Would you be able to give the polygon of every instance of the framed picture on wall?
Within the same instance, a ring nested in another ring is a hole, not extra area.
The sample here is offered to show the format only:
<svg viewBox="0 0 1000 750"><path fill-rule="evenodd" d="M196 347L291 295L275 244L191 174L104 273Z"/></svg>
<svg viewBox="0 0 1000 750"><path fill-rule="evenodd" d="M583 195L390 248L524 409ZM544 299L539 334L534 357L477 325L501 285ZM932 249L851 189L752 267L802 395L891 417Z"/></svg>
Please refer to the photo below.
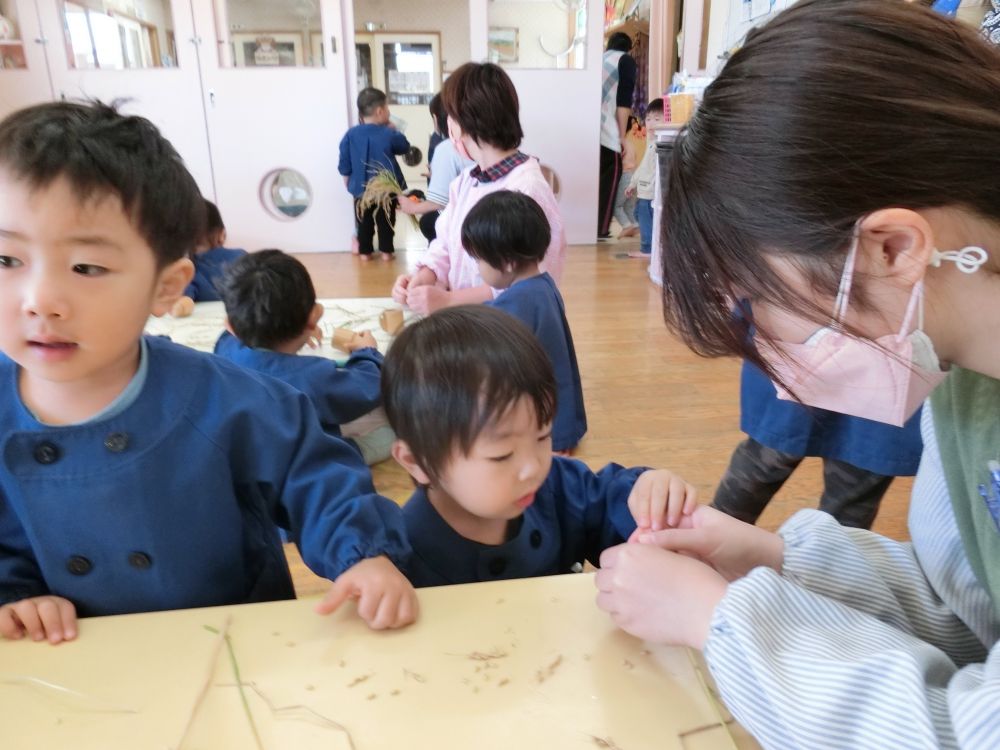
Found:
<svg viewBox="0 0 1000 750"><path fill-rule="evenodd" d="M488 34L488 45L490 60L496 63L518 63L519 44L518 40L519 30L515 27L506 27L490 26Z"/></svg>
<svg viewBox="0 0 1000 750"><path fill-rule="evenodd" d="M240 67L287 67L302 66L304 63L302 35L296 33L274 32L256 32L254 33L235 33L231 35L235 66Z"/></svg>

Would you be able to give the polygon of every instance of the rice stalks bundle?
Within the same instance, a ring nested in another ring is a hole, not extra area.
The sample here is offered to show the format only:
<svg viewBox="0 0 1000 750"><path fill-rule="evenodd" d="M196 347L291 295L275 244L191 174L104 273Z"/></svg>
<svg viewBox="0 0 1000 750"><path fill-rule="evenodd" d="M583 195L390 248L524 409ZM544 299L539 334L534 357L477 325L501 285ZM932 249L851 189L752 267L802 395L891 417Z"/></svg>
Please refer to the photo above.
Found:
<svg viewBox="0 0 1000 750"><path fill-rule="evenodd" d="M392 171L384 167L379 167L373 177L369 179L357 207L357 216L360 221L364 212L373 206L387 217L392 217L397 198L407 199L403 194L403 189ZM415 229L419 229L419 222L416 216L408 215Z"/></svg>

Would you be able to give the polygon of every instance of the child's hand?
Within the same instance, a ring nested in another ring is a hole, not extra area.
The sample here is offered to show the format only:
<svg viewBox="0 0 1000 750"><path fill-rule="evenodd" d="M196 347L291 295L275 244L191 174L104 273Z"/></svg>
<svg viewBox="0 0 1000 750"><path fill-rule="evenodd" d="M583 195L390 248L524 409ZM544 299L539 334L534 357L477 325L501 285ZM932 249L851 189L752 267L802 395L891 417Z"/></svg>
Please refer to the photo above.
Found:
<svg viewBox="0 0 1000 750"><path fill-rule="evenodd" d="M406 303L408 288L412 279L412 275L403 274L397 277L392 290L391 296L396 303L402 305Z"/></svg>
<svg viewBox="0 0 1000 750"><path fill-rule="evenodd" d="M75 639L77 635L77 619L74 605L66 598L48 595L20 600L0 607L0 636L13 640L21 639L25 635L35 641L47 640L53 644Z"/></svg>
<svg viewBox="0 0 1000 750"><path fill-rule="evenodd" d="M171 310L171 315L178 318L190 316L194 310L195 303L191 297L185 296L181 296L174 304Z"/></svg>
<svg viewBox="0 0 1000 750"><path fill-rule="evenodd" d="M637 188L632 186L626 187L625 196L627 198L631 198L637 195Z"/></svg>
<svg viewBox="0 0 1000 750"><path fill-rule="evenodd" d="M324 599L315 607L319 614L329 614L338 608L348 599L357 600L357 614L373 629L399 628L410 624L416 620L419 609L415 591L410 583L386 556L364 559L353 566L339 576Z"/></svg>
<svg viewBox="0 0 1000 750"><path fill-rule="evenodd" d="M352 353L357 350L364 348L373 348L377 349L377 342L373 335L370 331L366 330L360 332L356 332L354 338L346 345L349 353Z"/></svg>
<svg viewBox="0 0 1000 750"><path fill-rule="evenodd" d="M650 470L641 474L634 485L628 499L628 506L638 527L635 534L677 526L682 515L690 514L697 506L697 493L694 487L672 472L664 470Z"/></svg>

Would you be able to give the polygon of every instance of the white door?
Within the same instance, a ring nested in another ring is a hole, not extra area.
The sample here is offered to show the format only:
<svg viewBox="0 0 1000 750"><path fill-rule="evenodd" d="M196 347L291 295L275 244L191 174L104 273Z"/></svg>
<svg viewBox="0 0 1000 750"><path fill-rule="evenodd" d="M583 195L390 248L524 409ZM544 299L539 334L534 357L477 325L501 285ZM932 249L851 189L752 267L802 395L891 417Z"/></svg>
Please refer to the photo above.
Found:
<svg viewBox="0 0 1000 750"><path fill-rule="evenodd" d="M348 249L353 229L353 203L337 170L340 140L349 125L345 93L344 51L339 0L219 0L194 3L195 23L201 42L204 99L219 207L228 229L228 244L251 250L274 247L290 252L316 252Z"/></svg>
<svg viewBox="0 0 1000 750"><path fill-rule="evenodd" d="M190 6L187 0L132 0L128 2L75 2L71 0L37 0L41 25L47 36L46 52L55 98L95 98L107 102L123 98L122 111L141 115L153 121L179 152L207 198L214 198L211 163L201 101L198 62Z"/></svg>
<svg viewBox="0 0 1000 750"><path fill-rule="evenodd" d="M39 28L37 13L33 0L0 0L0 15L5 20L0 22L0 119L20 108L52 99L52 91L46 63L44 46L46 41Z"/></svg>
<svg viewBox="0 0 1000 750"><path fill-rule="evenodd" d="M519 94L522 126L526 137L521 150L536 157L552 171L569 244L586 244L596 242L599 162L602 51L604 4L601 0L565 0L543 3L533 0L470 0L472 59L480 60L492 59L505 67Z"/></svg>

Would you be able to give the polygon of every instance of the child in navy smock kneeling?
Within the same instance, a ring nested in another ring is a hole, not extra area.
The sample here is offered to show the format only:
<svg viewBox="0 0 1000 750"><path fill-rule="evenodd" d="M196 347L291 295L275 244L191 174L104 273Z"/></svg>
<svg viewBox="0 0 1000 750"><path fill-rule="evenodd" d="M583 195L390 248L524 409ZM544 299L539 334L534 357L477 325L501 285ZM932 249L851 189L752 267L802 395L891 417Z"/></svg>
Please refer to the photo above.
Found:
<svg viewBox="0 0 1000 750"><path fill-rule="evenodd" d="M317 327L325 309L316 300L315 289L307 270L301 262L279 250L269 249L246 255L231 266L220 286L227 316L227 329L215 344L215 353L239 365L281 380L307 395L315 406L324 429L331 435L341 436L340 426L371 412L381 404L380 379L383 358L371 333L361 331L350 344L350 357L343 367L327 357L298 355L300 350L323 333ZM388 459L392 440L391 430L384 425L378 432L351 440L369 464Z"/></svg>
<svg viewBox="0 0 1000 750"><path fill-rule="evenodd" d="M289 386L163 339L141 335L149 315L167 314L193 276L188 251L203 230L205 204L176 151L147 119L119 114L109 105L58 102L23 109L0 122L0 419L0 636L59 642L76 637L78 616L118 614L294 598L294 591L277 526L289 528L311 570L336 582L316 611L330 612L349 598L357 598L359 614L374 628L400 626L416 617L416 594L392 562L405 563L409 553L399 507L375 493L369 472L353 449L323 431L309 398Z"/></svg>
<svg viewBox="0 0 1000 750"><path fill-rule="evenodd" d="M531 332L520 321L487 305L449 307L403 329L389 350L383 370L383 403L397 438L392 454L419 486L402 510L413 552L407 572L416 587L569 573L585 560L596 564L602 551L631 537L638 527L660 529L676 523L697 506L694 489L673 473L610 464L594 474L582 461L552 456L552 424L557 390L550 361Z"/></svg>
<svg viewBox="0 0 1000 750"><path fill-rule="evenodd" d="M216 205L205 199L206 228L201 240L197 243L191 256L194 266L194 276L181 297L175 304L171 312L176 317L184 317L190 315L194 308L194 303L216 301L221 299L219 284L228 266L246 254L246 250L224 247L227 234L221 215Z"/></svg>
<svg viewBox="0 0 1000 750"><path fill-rule="evenodd" d="M587 424L580 375L572 337L562 297L551 275L540 271L539 266L550 243L549 223L540 205L528 195L512 191L498 191L482 198L469 212L462 225L462 243L469 255L477 261L482 279L491 287L505 290L489 303L519 319L534 333L553 365L557 389L556 409L552 432L552 445L555 453L569 456L587 431Z"/></svg>

